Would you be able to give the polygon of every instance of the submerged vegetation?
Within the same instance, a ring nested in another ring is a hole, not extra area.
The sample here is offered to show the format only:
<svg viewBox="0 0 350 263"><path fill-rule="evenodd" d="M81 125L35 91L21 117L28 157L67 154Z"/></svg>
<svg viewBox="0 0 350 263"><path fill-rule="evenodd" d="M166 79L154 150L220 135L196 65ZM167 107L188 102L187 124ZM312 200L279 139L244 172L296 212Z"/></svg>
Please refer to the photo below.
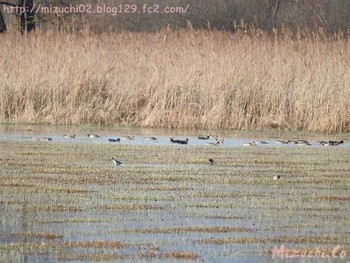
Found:
<svg viewBox="0 0 350 263"><path fill-rule="evenodd" d="M8 149L0 154L0 259L5 262L18 260L23 256L34 262L41 258L63 261L85 260L90 261L159 259L163 262L178 260L233 260L238 258L271 261L271 249L282 244L291 249L313 250L317 248L328 253L338 244L341 250L350 253L349 227L350 223L348 215L350 182L348 174L349 150L342 147L242 147L176 146L113 144L99 144L33 141L0 141L0 149ZM124 161L122 165L115 167L110 159L113 155ZM206 161L209 156L216 161L211 165ZM280 175L280 180L273 180L274 175Z"/></svg>
<svg viewBox="0 0 350 263"><path fill-rule="evenodd" d="M0 36L0 65L0 73L2 80L0 84L0 122L63 124L77 124L130 125L175 128L191 128L250 129L259 128L300 129L331 132L350 130L350 71L350 44L341 32L331 36L318 32L300 31L294 34L284 29L274 31L274 36L268 36L265 32L255 29L233 33L210 30L195 30L191 27L177 31L165 30L154 33L111 33L97 34L90 32L71 34L38 31L25 37L12 32Z"/></svg>

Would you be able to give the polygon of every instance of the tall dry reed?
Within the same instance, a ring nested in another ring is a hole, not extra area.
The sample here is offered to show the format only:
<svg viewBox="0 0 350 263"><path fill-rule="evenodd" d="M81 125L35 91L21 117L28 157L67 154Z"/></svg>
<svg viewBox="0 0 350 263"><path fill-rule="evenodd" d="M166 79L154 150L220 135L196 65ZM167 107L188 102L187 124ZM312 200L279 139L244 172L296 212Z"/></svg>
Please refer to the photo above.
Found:
<svg viewBox="0 0 350 263"><path fill-rule="evenodd" d="M339 35L334 37L290 35L287 31L271 38L263 35L209 31L194 31L189 29L175 32L165 30L157 33L127 33L94 35L88 32L76 35L38 32L27 37L12 33L0 35L0 122L22 122L64 124L84 124L88 123L110 125L114 124L178 128L254 129L263 127L299 129L333 132L350 130L350 43Z"/></svg>

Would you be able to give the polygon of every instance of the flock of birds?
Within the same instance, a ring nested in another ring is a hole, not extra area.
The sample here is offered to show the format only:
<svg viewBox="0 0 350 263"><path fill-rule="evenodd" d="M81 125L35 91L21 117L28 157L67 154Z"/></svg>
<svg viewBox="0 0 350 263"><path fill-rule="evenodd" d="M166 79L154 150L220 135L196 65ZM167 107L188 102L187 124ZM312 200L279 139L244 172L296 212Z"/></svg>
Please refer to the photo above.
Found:
<svg viewBox="0 0 350 263"><path fill-rule="evenodd" d="M312 145L309 141L305 140L286 140L288 141L280 140L276 140L276 143L281 144L286 144L303 145L310 146ZM331 141L316 141L320 144L318 145L329 146L337 146L343 144L344 142L343 140L337 141L329 140ZM253 141L251 142L247 142L242 145L247 146L257 146L260 144L268 144L268 142L264 141Z"/></svg>
<svg viewBox="0 0 350 263"><path fill-rule="evenodd" d="M224 143L224 138L221 138L217 135L210 135L202 136L197 136L197 140L206 140L205 144L210 145L218 145ZM300 145L309 146L313 144L306 140L298 140L276 140L275 143L279 144L283 144ZM344 144L344 140L337 141L333 140L327 141L317 141L318 144L324 146L338 146ZM123 136L119 138L108 138L108 142L115 143L121 142L121 140L133 140L137 139L133 136ZM253 141L249 142L244 142L242 146L252 146L265 145L270 144L270 142L264 141ZM189 143L189 139L175 139L171 137L170 142L174 144L186 145ZM41 138L33 138L33 140L40 141L50 141L54 140L50 137L43 137ZM101 136L96 134L87 134L87 138L96 138L101 139ZM145 140L152 141L158 141L157 137L150 136L148 137L144 137ZM74 135L63 135L63 139L73 139L77 137Z"/></svg>
<svg viewBox="0 0 350 263"><path fill-rule="evenodd" d="M198 140L205 140L207 145L216 145L224 143L224 138L221 138L217 135L206 135L204 136L202 135L197 137ZM309 141L305 140L276 140L275 142L278 144L284 144L303 145L308 146L313 145ZM324 146L337 146L345 143L343 140L338 141L332 140L327 141L317 141L318 144ZM120 140L135 140L135 136L123 136L119 138L108 138L108 141L112 143L117 143L122 141ZM266 141L252 141L243 143L243 146L251 146L266 145L270 143ZM178 139L170 138L170 142L174 144L187 145L190 139ZM116 167L122 165L122 162L118 160L113 157L111 160ZM44 137L42 138L34 138L35 140L42 141L50 141L54 140L50 137ZM87 138L94 138L101 139L101 136L96 134L87 134ZM156 137L151 136L149 137L144 137L145 140L154 141L159 141ZM77 136L73 135L63 135L63 139L73 139ZM211 158L207 160L209 165L213 165L215 160ZM279 180L281 177L280 175L276 175L272 178L275 180Z"/></svg>

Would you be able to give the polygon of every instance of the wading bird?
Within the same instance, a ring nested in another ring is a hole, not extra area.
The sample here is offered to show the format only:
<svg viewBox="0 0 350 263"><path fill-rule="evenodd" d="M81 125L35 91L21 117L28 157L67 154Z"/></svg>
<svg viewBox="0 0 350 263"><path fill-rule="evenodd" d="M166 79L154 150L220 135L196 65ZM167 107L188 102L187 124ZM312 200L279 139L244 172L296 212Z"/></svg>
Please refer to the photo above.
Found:
<svg viewBox="0 0 350 263"><path fill-rule="evenodd" d="M121 165L123 163L121 161L117 160L113 157L112 159L111 157L111 159L116 167Z"/></svg>

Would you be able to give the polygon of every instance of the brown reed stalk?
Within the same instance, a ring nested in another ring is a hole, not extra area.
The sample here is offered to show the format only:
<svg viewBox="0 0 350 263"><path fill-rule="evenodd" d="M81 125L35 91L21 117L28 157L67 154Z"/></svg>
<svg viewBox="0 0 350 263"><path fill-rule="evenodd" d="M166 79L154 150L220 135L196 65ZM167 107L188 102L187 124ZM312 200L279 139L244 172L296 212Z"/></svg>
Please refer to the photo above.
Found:
<svg viewBox="0 0 350 263"><path fill-rule="evenodd" d="M26 37L11 32L0 36L0 121L22 123L78 124L131 125L176 128L252 129L263 128L296 129L330 132L350 130L350 43L339 34L332 36L307 32L292 34L286 30L279 31L272 37L257 29L234 33L215 31L197 31L188 29L175 31L165 30L155 33L135 33L95 34L89 32L82 34L74 34L49 32L45 33L37 32Z"/></svg>

